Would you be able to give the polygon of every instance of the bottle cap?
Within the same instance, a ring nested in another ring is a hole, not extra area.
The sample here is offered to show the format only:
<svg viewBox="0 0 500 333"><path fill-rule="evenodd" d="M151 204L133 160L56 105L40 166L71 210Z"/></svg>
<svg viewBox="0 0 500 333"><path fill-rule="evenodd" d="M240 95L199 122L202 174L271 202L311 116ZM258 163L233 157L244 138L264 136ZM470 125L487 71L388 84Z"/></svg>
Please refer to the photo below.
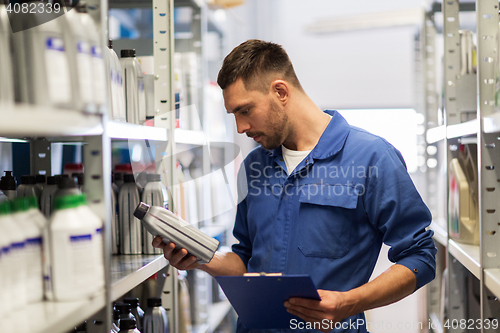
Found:
<svg viewBox="0 0 500 333"><path fill-rule="evenodd" d="M5 171L5 176L1 177L0 182L0 190L16 190L16 183L15 179L12 175L12 171Z"/></svg>
<svg viewBox="0 0 500 333"><path fill-rule="evenodd" d="M161 181L161 175L159 174L147 174L147 182L156 182Z"/></svg>
<svg viewBox="0 0 500 333"><path fill-rule="evenodd" d="M55 178L55 182L58 186L59 188L59 185L63 178L68 178L70 177L66 174L62 174L60 175L56 175Z"/></svg>
<svg viewBox="0 0 500 333"><path fill-rule="evenodd" d="M136 208L133 214L134 216L140 220L142 220L147 213L150 208L150 206L142 202L136 207Z"/></svg>
<svg viewBox="0 0 500 333"><path fill-rule="evenodd" d="M135 182L135 178L134 175L130 174L125 174L124 177L124 182L127 183L133 183Z"/></svg>
<svg viewBox="0 0 500 333"><path fill-rule="evenodd" d="M129 330L137 328L136 321L134 318L122 318L124 319L120 319L120 331L125 330Z"/></svg>
<svg viewBox="0 0 500 333"><path fill-rule="evenodd" d="M160 297L152 297L147 299L147 303L148 307L157 307L162 305L162 302Z"/></svg>
<svg viewBox="0 0 500 333"><path fill-rule="evenodd" d="M81 200L79 195L69 195L67 196L61 196L55 197L54 202L54 210L60 210L79 207L80 203L80 199Z"/></svg>
<svg viewBox="0 0 500 333"><path fill-rule="evenodd" d="M50 176L48 177L47 178L47 185L55 185L56 183L56 178L54 176Z"/></svg>
<svg viewBox="0 0 500 333"><path fill-rule="evenodd" d="M24 175L22 176L21 177L21 184L25 185L28 184L36 184L36 178L37 177L28 175Z"/></svg>
<svg viewBox="0 0 500 333"><path fill-rule="evenodd" d="M124 49L122 50L121 51L121 56L122 58L131 57L135 57L136 55L136 50L134 49Z"/></svg>
<svg viewBox="0 0 500 333"><path fill-rule="evenodd" d="M12 210L15 212L24 212L30 209L30 202L29 197L18 197L14 199L12 203Z"/></svg>
<svg viewBox="0 0 500 333"><path fill-rule="evenodd" d="M125 303L127 303L131 305L131 307L135 307L139 306L139 298L129 297L127 297L123 299Z"/></svg>
<svg viewBox="0 0 500 333"><path fill-rule="evenodd" d="M121 302L116 302L114 306L116 307L114 308L120 312L120 315L125 314L127 314L131 312L131 305L127 303Z"/></svg>
<svg viewBox="0 0 500 333"><path fill-rule="evenodd" d="M123 181L124 177L123 178L124 174L120 172L116 172L115 174L114 172L113 178L114 182L119 181Z"/></svg>
<svg viewBox="0 0 500 333"><path fill-rule="evenodd" d="M45 175L41 175L39 174L35 176L35 180L37 184L40 183L41 183L45 184L46 180L46 176Z"/></svg>
<svg viewBox="0 0 500 333"><path fill-rule="evenodd" d="M74 178L66 177L61 177L57 183L59 189L73 189L77 188Z"/></svg>

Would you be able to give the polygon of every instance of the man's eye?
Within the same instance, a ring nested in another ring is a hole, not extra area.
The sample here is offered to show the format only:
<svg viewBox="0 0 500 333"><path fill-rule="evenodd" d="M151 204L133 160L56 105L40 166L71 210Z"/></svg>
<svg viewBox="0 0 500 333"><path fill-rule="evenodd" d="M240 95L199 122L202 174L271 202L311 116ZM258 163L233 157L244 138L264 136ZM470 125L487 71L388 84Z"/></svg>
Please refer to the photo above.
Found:
<svg viewBox="0 0 500 333"><path fill-rule="evenodd" d="M242 114L246 114L250 111L249 110L245 110L240 113Z"/></svg>

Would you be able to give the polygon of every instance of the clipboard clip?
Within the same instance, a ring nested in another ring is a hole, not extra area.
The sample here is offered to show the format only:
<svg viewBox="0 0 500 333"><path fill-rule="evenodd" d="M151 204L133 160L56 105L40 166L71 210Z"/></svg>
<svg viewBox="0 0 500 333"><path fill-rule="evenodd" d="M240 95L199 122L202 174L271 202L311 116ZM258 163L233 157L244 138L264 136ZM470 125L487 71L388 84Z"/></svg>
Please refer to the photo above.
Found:
<svg viewBox="0 0 500 333"><path fill-rule="evenodd" d="M243 277L244 276L247 277L251 277L268 276L281 276L284 274L280 273L273 273L259 272L261 273L256 272L254 273L244 273Z"/></svg>

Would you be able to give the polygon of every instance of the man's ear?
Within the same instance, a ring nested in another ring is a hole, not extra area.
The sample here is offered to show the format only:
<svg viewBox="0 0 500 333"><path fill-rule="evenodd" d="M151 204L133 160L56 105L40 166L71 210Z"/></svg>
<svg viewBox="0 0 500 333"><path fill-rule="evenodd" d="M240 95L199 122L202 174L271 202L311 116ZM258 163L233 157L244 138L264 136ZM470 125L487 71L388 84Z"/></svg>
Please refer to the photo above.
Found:
<svg viewBox="0 0 500 333"><path fill-rule="evenodd" d="M288 102L290 95L290 91L289 86L287 82L282 80L276 80L271 83L271 93L284 105Z"/></svg>

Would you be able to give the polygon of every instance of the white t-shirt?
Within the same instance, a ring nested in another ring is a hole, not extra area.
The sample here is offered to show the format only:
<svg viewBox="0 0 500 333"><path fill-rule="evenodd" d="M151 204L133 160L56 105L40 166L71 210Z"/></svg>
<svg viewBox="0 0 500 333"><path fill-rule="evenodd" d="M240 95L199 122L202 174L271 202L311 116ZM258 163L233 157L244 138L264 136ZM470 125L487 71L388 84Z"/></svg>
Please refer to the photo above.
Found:
<svg viewBox="0 0 500 333"><path fill-rule="evenodd" d="M311 151L312 150L303 151L299 151L287 149L283 144L282 147L282 154L287 167L287 171L289 175L292 173L297 166ZM330 116L329 114L330 119L332 118L331 114Z"/></svg>
<svg viewBox="0 0 500 333"><path fill-rule="evenodd" d="M311 150L303 151L299 151L287 149L286 147L282 145L282 154L287 167L288 173L290 175L301 161L311 152Z"/></svg>

